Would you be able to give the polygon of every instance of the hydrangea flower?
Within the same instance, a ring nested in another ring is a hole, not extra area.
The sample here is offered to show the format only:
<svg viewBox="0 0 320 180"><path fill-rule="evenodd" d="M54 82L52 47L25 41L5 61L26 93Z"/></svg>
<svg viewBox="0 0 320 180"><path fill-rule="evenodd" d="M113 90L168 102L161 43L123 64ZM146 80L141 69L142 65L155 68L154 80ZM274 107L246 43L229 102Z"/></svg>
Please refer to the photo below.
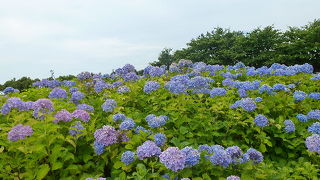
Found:
<svg viewBox="0 0 320 180"><path fill-rule="evenodd" d="M144 86L144 92L148 94L160 88L160 84L158 82L152 81L148 81Z"/></svg>
<svg viewBox="0 0 320 180"><path fill-rule="evenodd" d="M240 177L232 175L230 176L229 176L225 179L228 180L240 180Z"/></svg>
<svg viewBox="0 0 320 180"><path fill-rule="evenodd" d="M105 151L105 145L101 144L96 141L94 141L94 150L97 155L100 155L104 153Z"/></svg>
<svg viewBox="0 0 320 180"><path fill-rule="evenodd" d="M276 84L273 86L273 90L278 91L284 91L286 89L286 85L280 84Z"/></svg>
<svg viewBox="0 0 320 180"><path fill-rule="evenodd" d="M301 122L307 122L308 121L308 117L307 116L302 114L299 114L295 117Z"/></svg>
<svg viewBox="0 0 320 180"><path fill-rule="evenodd" d="M132 163L135 159L135 157L134 159L135 153L131 151L127 151L123 153L121 157L121 160L124 164L128 165Z"/></svg>
<svg viewBox="0 0 320 180"><path fill-rule="evenodd" d="M70 101L71 101L76 104L80 102L79 101L83 99L85 96L82 92L78 91L77 91L73 93L72 94Z"/></svg>
<svg viewBox="0 0 320 180"><path fill-rule="evenodd" d="M311 126L308 127L308 131L313 133L320 134L320 123L318 122L313 123Z"/></svg>
<svg viewBox="0 0 320 180"><path fill-rule="evenodd" d="M136 152L137 152L138 159L142 160L149 157L155 156L159 156L161 152L161 150L154 142L150 141L145 141L140 147L139 145Z"/></svg>
<svg viewBox="0 0 320 180"><path fill-rule="evenodd" d="M199 163L200 159L200 154L198 150L187 146L180 150L186 154L185 167L191 167Z"/></svg>
<svg viewBox="0 0 320 180"><path fill-rule="evenodd" d="M255 124L260 127L264 127L268 125L268 119L263 115L260 114L256 116L254 120Z"/></svg>
<svg viewBox="0 0 320 180"><path fill-rule="evenodd" d="M84 122L89 122L90 118L90 117L89 113L83 110L79 109L75 110L72 114L72 117L77 118Z"/></svg>
<svg viewBox="0 0 320 180"><path fill-rule="evenodd" d="M210 92L210 97L222 96L226 95L227 91L223 88L213 88Z"/></svg>
<svg viewBox="0 0 320 180"><path fill-rule="evenodd" d="M243 156L243 162L253 161L253 164L257 164L263 161L263 157L262 153L253 148L249 148L251 149L248 149L246 153Z"/></svg>
<svg viewBox="0 0 320 180"><path fill-rule="evenodd" d="M129 130L134 128L135 126L135 121L134 123L133 119L129 118L126 118L120 125L120 130Z"/></svg>
<svg viewBox="0 0 320 180"><path fill-rule="evenodd" d="M262 98L260 97L256 97L255 101L257 102L261 102L262 100Z"/></svg>
<svg viewBox="0 0 320 180"><path fill-rule="evenodd" d="M265 92L269 94L272 94L273 92L273 88L268 85L265 84L263 85L259 88L259 93L264 93Z"/></svg>
<svg viewBox="0 0 320 180"><path fill-rule="evenodd" d="M21 124L19 124L15 126L8 132L8 140L12 141L16 141L24 139L28 136L31 136L33 133L33 129L28 125L24 126Z"/></svg>
<svg viewBox="0 0 320 180"><path fill-rule="evenodd" d="M295 130L295 124L291 121L293 120L285 120L284 123L285 127L285 131L288 133L296 131Z"/></svg>
<svg viewBox="0 0 320 180"><path fill-rule="evenodd" d="M310 93L309 96L310 98L319 100L320 98L320 93Z"/></svg>
<svg viewBox="0 0 320 180"><path fill-rule="evenodd" d="M297 101L301 101L305 99L306 96L307 98L307 94L305 92L301 91L295 91L293 96L295 100L295 101L299 102Z"/></svg>
<svg viewBox="0 0 320 180"><path fill-rule="evenodd" d="M164 164L167 168L172 170L172 171L176 172L185 168L186 154L179 149L180 148L174 147L170 147L168 148L160 154L159 159L160 157L160 162Z"/></svg>
<svg viewBox="0 0 320 180"><path fill-rule="evenodd" d="M152 66L149 70L149 75L152 77L157 77L162 75L165 74L165 69L164 68Z"/></svg>
<svg viewBox="0 0 320 180"><path fill-rule="evenodd" d="M34 117L39 119L42 120L44 119L44 114L47 113L52 112L54 110L53 105L53 103L48 99L38 99L38 100L34 102L33 107L34 110L33 115ZM39 116L39 112L43 114L41 114Z"/></svg>
<svg viewBox="0 0 320 180"><path fill-rule="evenodd" d="M20 98L16 97L12 97L8 99L7 99L6 103L3 105L1 111L3 115L5 115L11 112L12 108L16 108L20 110L18 111L33 109L33 104L29 104L32 106L27 106L27 104L23 102Z"/></svg>
<svg viewBox="0 0 320 180"><path fill-rule="evenodd" d="M309 112L308 112L307 116L309 120L310 119L320 120L320 110L313 110Z"/></svg>
<svg viewBox="0 0 320 180"><path fill-rule="evenodd" d="M68 122L72 121L72 114L68 111L64 109L63 109L59 111L55 114L55 118L57 118L53 121L56 123L61 122L59 121Z"/></svg>
<svg viewBox="0 0 320 180"><path fill-rule="evenodd" d="M158 117L153 114L151 114L146 117L147 124L148 122L149 127L153 128L160 127L164 125L165 125L165 124L168 119L168 117L163 115L159 116Z"/></svg>
<svg viewBox="0 0 320 180"><path fill-rule="evenodd" d="M230 155L233 160L238 160L243 154L242 150L237 146L230 146L232 147L228 147L226 150L226 152Z"/></svg>
<svg viewBox="0 0 320 180"><path fill-rule="evenodd" d="M130 92L130 88L126 86L120 86L117 90L118 93L122 94Z"/></svg>
<svg viewBox="0 0 320 180"><path fill-rule="evenodd" d="M81 73L77 75L78 80L81 81L87 80L91 78L92 78L92 76L90 72L81 72Z"/></svg>
<svg viewBox="0 0 320 180"><path fill-rule="evenodd" d="M112 99L107 99L101 106L103 110L103 111L108 112L112 112L117 105L116 101Z"/></svg>
<svg viewBox="0 0 320 180"><path fill-rule="evenodd" d="M148 130L141 126L137 126L134 132L137 134L140 134L140 131L147 132L151 133L149 134L153 133L149 130Z"/></svg>
<svg viewBox="0 0 320 180"><path fill-rule="evenodd" d="M67 94L66 90L65 90L61 88L57 87L55 88L50 92L49 97L49 98L54 99L61 99L61 98L65 99L67 98Z"/></svg>
<svg viewBox="0 0 320 180"><path fill-rule="evenodd" d="M77 136L77 134L82 134L82 131L79 131L79 130L84 129L85 129L81 123L80 121L75 121L76 124L71 126L71 127L76 128L74 129L69 129L69 134L72 136ZM77 129L76 131L75 129L76 129Z"/></svg>
<svg viewBox="0 0 320 180"><path fill-rule="evenodd" d="M78 88L76 87L70 87L69 91L72 95L73 93L78 91Z"/></svg>
<svg viewBox="0 0 320 180"><path fill-rule="evenodd" d="M320 135L316 134L314 134L312 135L308 137L307 137L305 142L306 146L310 152L318 152L316 153L320 154Z"/></svg>
<svg viewBox="0 0 320 180"><path fill-rule="evenodd" d="M125 74L123 78L124 78L124 81L136 81L140 78L139 77L135 72L131 72L126 74Z"/></svg>
<svg viewBox="0 0 320 180"><path fill-rule="evenodd" d="M232 162L232 159L230 155L226 152L228 151L222 150L218 150L210 157L210 161L212 164L219 165L224 167L228 167Z"/></svg>
<svg viewBox="0 0 320 180"><path fill-rule="evenodd" d="M122 121L126 119L126 116L125 115L121 113L116 113L118 114L113 115L113 120L116 122L120 120Z"/></svg>
<svg viewBox="0 0 320 180"><path fill-rule="evenodd" d="M155 142L157 146L161 147L162 146L166 143L167 138L166 138L165 134L161 133L158 133L154 135L154 142Z"/></svg>
<svg viewBox="0 0 320 180"><path fill-rule="evenodd" d="M111 126L107 125L104 125L101 129L97 129L94 134L95 139L97 143L102 145L107 146L111 145L118 142L119 132L115 130L115 128Z"/></svg>
<svg viewBox="0 0 320 180"><path fill-rule="evenodd" d="M238 89L238 93L240 97L247 97L248 95L246 90L244 89Z"/></svg>
<svg viewBox="0 0 320 180"><path fill-rule="evenodd" d="M250 98L241 98L243 99L237 101L232 105L229 107L234 109L235 108L241 107L245 110L251 112L253 112L256 108L256 103Z"/></svg>
<svg viewBox="0 0 320 180"><path fill-rule="evenodd" d="M90 105L86 104L78 104L77 107L77 109L91 112L94 112L94 107Z"/></svg>

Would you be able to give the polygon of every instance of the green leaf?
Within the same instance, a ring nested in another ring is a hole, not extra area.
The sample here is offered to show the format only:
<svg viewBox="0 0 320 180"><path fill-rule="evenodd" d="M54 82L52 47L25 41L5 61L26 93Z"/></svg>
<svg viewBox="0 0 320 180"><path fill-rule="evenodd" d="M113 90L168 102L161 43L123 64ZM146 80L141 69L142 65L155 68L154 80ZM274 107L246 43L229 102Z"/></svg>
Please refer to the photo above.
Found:
<svg viewBox="0 0 320 180"><path fill-rule="evenodd" d="M37 178L36 179L40 180L44 178L45 178L45 177L48 173L50 169L48 164L43 164L39 166L39 169L37 173Z"/></svg>

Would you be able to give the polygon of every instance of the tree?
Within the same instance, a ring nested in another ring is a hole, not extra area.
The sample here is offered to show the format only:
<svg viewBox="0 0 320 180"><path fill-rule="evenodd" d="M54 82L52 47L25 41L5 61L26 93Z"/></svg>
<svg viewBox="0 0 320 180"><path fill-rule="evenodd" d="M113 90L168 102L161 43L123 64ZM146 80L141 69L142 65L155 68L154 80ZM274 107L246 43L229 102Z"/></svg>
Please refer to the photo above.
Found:
<svg viewBox="0 0 320 180"><path fill-rule="evenodd" d="M170 64L174 62L172 51L172 49L170 48L164 48L159 55L158 60L159 61L152 62L151 65L155 66L159 66L164 65L168 68L170 65Z"/></svg>

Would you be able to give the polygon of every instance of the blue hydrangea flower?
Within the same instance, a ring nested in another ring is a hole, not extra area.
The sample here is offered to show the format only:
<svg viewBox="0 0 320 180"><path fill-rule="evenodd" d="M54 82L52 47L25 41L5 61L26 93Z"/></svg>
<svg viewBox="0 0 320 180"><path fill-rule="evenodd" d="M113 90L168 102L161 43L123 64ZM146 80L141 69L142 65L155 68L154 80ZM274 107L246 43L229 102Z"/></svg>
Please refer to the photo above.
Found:
<svg viewBox="0 0 320 180"><path fill-rule="evenodd" d="M73 93L78 91L78 88L76 87L70 87L69 91L72 95Z"/></svg>
<svg viewBox="0 0 320 180"><path fill-rule="evenodd" d="M108 112L112 112L117 105L116 101L112 99L107 99L101 106L103 110L103 111Z"/></svg>
<svg viewBox="0 0 320 180"><path fill-rule="evenodd" d="M253 148L249 148L251 149L248 149L246 153L243 156L243 163L247 162L251 160L254 163L252 164L257 164L263 161L263 157L262 153Z"/></svg>
<svg viewBox="0 0 320 180"><path fill-rule="evenodd" d="M137 134L140 134L140 131L146 132L150 132L149 133L151 136L152 132L151 130L148 130L141 126L137 126L134 132Z"/></svg>
<svg viewBox="0 0 320 180"><path fill-rule="evenodd" d="M296 102L297 101L301 101L305 99L306 96L307 98L307 94L305 92L301 91L295 91L293 96Z"/></svg>
<svg viewBox="0 0 320 180"><path fill-rule="evenodd" d="M165 74L165 69L164 68L152 66L149 70L149 74L151 77L155 77L160 76L164 74Z"/></svg>
<svg viewBox="0 0 320 180"><path fill-rule="evenodd" d="M286 85L280 84L276 84L273 86L273 90L278 91L284 91L286 89Z"/></svg>
<svg viewBox="0 0 320 180"><path fill-rule="evenodd" d="M157 146L161 147L162 146L166 143L167 138L166 138L165 134L162 133L158 133L154 135L154 141L157 145Z"/></svg>
<svg viewBox="0 0 320 180"><path fill-rule="evenodd" d="M225 179L228 180L240 180L240 177L232 175L230 176L229 176Z"/></svg>
<svg viewBox="0 0 320 180"><path fill-rule="evenodd" d="M78 80L81 81L87 80L91 78L92 78L92 76L90 72L81 72L81 73L77 75Z"/></svg>
<svg viewBox="0 0 320 180"><path fill-rule="evenodd" d="M210 97L223 96L228 92L223 88L213 88L210 92Z"/></svg>
<svg viewBox="0 0 320 180"><path fill-rule="evenodd" d="M308 127L308 131L313 133L320 134L320 123L318 122L313 123L311 126Z"/></svg>
<svg viewBox="0 0 320 180"><path fill-rule="evenodd" d="M128 165L132 163L135 159L135 153L131 151L127 151L123 153L121 157L121 161L125 164Z"/></svg>
<svg viewBox="0 0 320 180"><path fill-rule="evenodd" d="M74 103L76 104L80 102L79 101L83 99L85 96L82 92L78 91L77 91L73 93L72 94L71 99L70 100Z"/></svg>
<svg viewBox="0 0 320 180"><path fill-rule="evenodd" d="M262 98L260 97L256 97L255 100L257 102L261 102L262 100Z"/></svg>
<svg viewBox="0 0 320 180"><path fill-rule="evenodd" d="M319 100L320 98L320 93L310 93L309 96L310 98Z"/></svg>
<svg viewBox="0 0 320 180"><path fill-rule="evenodd" d="M268 85L265 84L263 85L259 88L259 93L264 93L265 92L269 94L272 94L273 92L273 88Z"/></svg>
<svg viewBox="0 0 320 180"><path fill-rule="evenodd" d="M186 147L180 150L186 154L185 167L191 167L199 163L200 159L200 154L198 150L187 146L188 147Z"/></svg>
<svg viewBox="0 0 320 180"><path fill-rule="evenodd" d="M72 121L72 114L66 110L65 109L61 109L63 110L58 111L55 116L56 119L53 121L56 122L56 123L61 121L65 122L69 122Z"/></svg>
<svg viewBox="0 0 320 180"><path fill-rule="evenodd" d="M71 87L76 85L76 82L74 81L68 80L64 80L63 83L64 86Z"/></svg>
<svg viewBox="0 0 320 180"><path fill-rule="evenodd" d="M120 120L122 121L126 119L126 116L125 115L121 113L116 113L118 114L113 115L113 120L116 122Z"/></svg>
<svg viewBox="0 0 320 180"><path fill-rule="evenodd" d="M288 133L296 131L295 130L295 124L291 121L293 120L285 120L284 123L285 127L285 131Z"/></svg>
<svg viewBox="0 0 320 180"><path fill-rule="evenodd" d="M125 75L124 75L123 79L124 77L124 81L136 81L140 78L135 72L132 72L128 73Z"/></svg>
<svg viewBox="0 0 320 180"><path fill-rule="evenodd" d="M256 103L250 98L241 98L243 99L237 101L232 105L229 107L234 109L235 108L241 107L245 110L251 112L253 112L256 108Z"/></svg>
<svg viewBox="0 0 320 180"><path fill-rule="evenodd" d="M228 167L232 162L232 158L231 157L227 152L228 151L222 150L217 150L210 158L210 162L215 165L219 165L224 167Z"/></svg>
<svg viewBox="0 0 320 180"><path fill-rule="evenodd" d="M129 130L134 128L135 126L135 121L134 123L133 119L129 118L126 118L120 125L120 130Z"/></svg>
<svg viewBox="0 0 320 180"><path fill-rule="evenodd" d="M130 92L130 88L126 86L120 86L117 90L118 93L122 94Z"/></svg>
<svg viewBox="0 0 320 180"><path fill-rule="evenodd" d="M308 121L308 117L307 116L302 114L299 114L295 117L301 122L307 122Z"/></svg>
<svg viewBox="0 0 320 180"><path fill-rule="evenodd" d="M12 141L16 141L24 139L28 136L31 136L33 133L33 129L28 125L23 126L22 124L19 124L15 126L8 132L8 137L7 135L8 140Z"/></svg>
<svg viewBox="0 0 320 180"><path fill-rule="evenodd" d="M247 97L248 95L246 90L244 89L238 89L238 93L240 97Z"/></svg>
<svg viewBox="0 0 320 180"><path fill-rule="evenodd" d="M176 172L185 168L185 166L186 154L179 149L180 148L174 147L170 147L168 148L160 154L159 159L160 157L160 162L164 164L167 168L172 170L172 171Z"/></svg>
<svg viewBox="0 0 320 180"><path fill-rule="evenodd" d="M178 66L182 68L185 67L192 67L193 64L191 60L181 59L180 59L178 63Z"/></svg>
<svg viewBox="0 0 320 180"><path fill-rule="evenodd" d="M54 99L52 98L58 99L62 98L65 99L67 98L67 94L66 90L65 90L61 88L55 87L57 88L54 88L51 92L50 91L49 98Z"/></svg>
<svg viewBox="0 0 320 180"><path fill-rule="evenodd" d="M144 86L144 92L146 92L148 94L160 88L160 84L158 82L152 81L148 81Z"/></svg>
<svg viewBox="0 0 320 180"><path fill-rule="evenodd" d="M255 124L260 127L264 127L268 125L268 119L263 115L260 114L256 116L254 120Z"/></svg>
<svg viewBox="0 0 320 180"><path fill-rule="evenodd" d="M320 135L316 134L314 134L312 135L308 137L307 137L305 142L306 146L310 152L318 152L316 153L320 154Z"/></svg>
<svg viewBox="0 0 320 180"><path fill-rule="evenodd" d="M233 160L238 160L243 154L242 150L237 146L232 146L227 148L226 147L226 152L230 155Z"/></svg>
<svg viewBox="0 0 320 180"><path fill-rule="evenodd" d="M97 155L100 155L105 152L105 146L104 145L99 143L96 141L94 141L94 150Z"/></svg>
<svg viewBox="0 0 320 180"><path fill-rule="evenodd" d="M148 122L149 127L153 128L160 127L166 124L166 122L168 119L168 117L163 115L159 116L158 117L152 114L151 114L146 117L147 124Z"/></svg>
<svg viewBox="0 0 320 180"><path fill-rule="evenodd" d="M320 120L320 110L313 110L309 112L308 112L307 116L309 120L310 119Z"/></svg>
<svg viewBox="0 0 320 180"><path fill-rule="evenodd" d="M77 107L77 109L82 110L89 111L90 112L94 112L94 107L90 105L86 104L78 104Z"/></svg>
<svg viewBox="0 0 320 180"><path fill-rule="evenodd" d="M161 150L154 142L150 141L146 141L140 146L138 146L137 151L137 153L138 159L142 160L149 157L155 156L159 156L161 154Z"/></svg>
<svg viewBox="0 0 320 180"><path fill-rule="evenodd" d="M78 135L76 134L82 134L82 131L79 131L79 130L84 129L85 129L81 123L80 121L76 121L75 123L77 124L71 126L71 127L76 128L74 129L69 129L69 133L70 135L75 137L76 136ZM76 131L75 129L77 129Z"/></svg>

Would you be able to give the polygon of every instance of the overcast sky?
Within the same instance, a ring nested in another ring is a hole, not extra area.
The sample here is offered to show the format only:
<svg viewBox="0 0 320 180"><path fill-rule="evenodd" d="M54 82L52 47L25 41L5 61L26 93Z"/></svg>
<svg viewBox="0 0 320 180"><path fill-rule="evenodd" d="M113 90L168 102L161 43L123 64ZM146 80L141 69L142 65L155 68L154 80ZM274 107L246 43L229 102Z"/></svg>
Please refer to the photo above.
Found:
<svg viewBox="0 0 320 180"><path fill-rule="evenodd" d="M284 30L289 26L302 26L320 17L320 0L191 0L27 0L0 0L0 84L13 78L19 78L23 76L45 78L50 76L50 69L54 70L56 76L74 74L84 71L109 73L114 69L128 63L132 64L138 69L142 69L150 62L156 60L161 50L165 47L169 47L175 50L184 47L187 42L201 34L211 30L217 26L234 30L249 31L257 27L262 27L273 24L276 28Z"/></svg>

